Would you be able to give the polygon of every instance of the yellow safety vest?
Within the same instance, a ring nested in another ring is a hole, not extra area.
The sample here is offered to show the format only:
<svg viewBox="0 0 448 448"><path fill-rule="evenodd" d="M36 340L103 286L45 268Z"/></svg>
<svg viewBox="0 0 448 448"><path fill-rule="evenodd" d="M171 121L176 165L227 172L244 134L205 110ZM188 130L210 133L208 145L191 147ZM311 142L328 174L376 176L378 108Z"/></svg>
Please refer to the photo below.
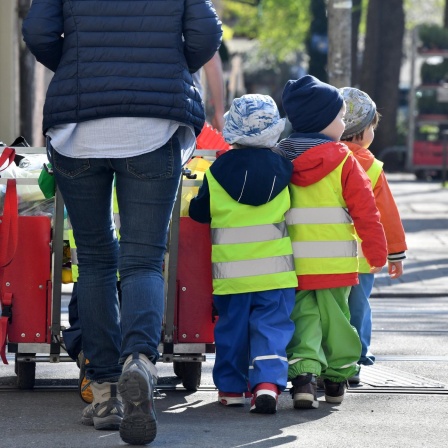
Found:
<svg viewBox="0 0 448 448"><path fill-rule="evenodd" d="M209 186L210 196L212 255L213 293L217 295L252 292L285 288L295 288L297 284L297 278L294 269L291 241L288 235L284 214L289 209L290 199L287 187L271 201L263 205L254 206L238 203L227 193L208 170L206 174Z"/></svg>
<svg viewBox="0 0 448 448"><path fill-rule="evenodd" d="M369 169L366 172L371 182L372 186L372 190L374 189L377 183L383 169L383 163L375 158L373 163ZM361 240L357 234L358 247L359 269L359 273L370 273L370 266L367 261L362 251Z"/></svg>
<svg viewBox="0 0 448 448"><path fill-rule="evenodd" d="M348 212L342 192L341 176L344 163L348 156L348 154L338 167L322 179L314 184L304 187L290 184L291 208L286 215L289 233L292 241L296 273L302 275L343 274L357 272L358 266L356 237L352 219Z"/></svg>

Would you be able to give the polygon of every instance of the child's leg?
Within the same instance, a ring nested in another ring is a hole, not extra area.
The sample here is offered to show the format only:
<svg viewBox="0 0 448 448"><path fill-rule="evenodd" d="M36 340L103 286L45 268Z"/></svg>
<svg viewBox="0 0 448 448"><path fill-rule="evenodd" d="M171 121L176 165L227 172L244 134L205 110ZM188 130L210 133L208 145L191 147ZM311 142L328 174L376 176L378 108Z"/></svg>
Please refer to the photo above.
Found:
<svg viewBox="0 0 448 448"><path fill-rule="evenodd" d="M295 325L293 337L287 347L287 353L289 365L288 372L288 378L293 379L304 373L311 373L316 375L320 375L322 369L326 368L327 364L324 353L322 349L322 331L320 315L316 300L315 291L298 291L296 295L294 308L291 317Z"/></svg>
<svg viewBox="0 0 448 448"><path fill-rule="evenodd" d="M214 383L220 392L243 393L247 391L248 373L249 345L249 317L251 305L251 294L231 294L229 295L214 295L213 298L219 317L214 330L216 353L216 357L213 372Z"/></svg>
<svg viewBox="0 0 448 448"><path fill-rule="evenodd" d="M372 315L369 298L373 288L374 280L374 274L362 273L359 276L359 285L353 286L351 289L348 301L349 302L350 316L350 322L357 330L361 341L362 347L361 356L358 363L365 365L370 365L374 363L375 358L368 348L370 348L372 327Z"/></svg>
<svg viewBox="0 0 448 448"><path fill-rule="evenodd" d="M287 380L288 364L286 354L286 347L294 332L294 324L290 318L295 300L295 292L294 288L289 288L253 293L252 310L250 314L250 354L249 381L252 389L259 383L269 383L277 385L280 392L286 388Z"/></svg>
<svg viewBox="0 0 448 448"><path fill-rule="evenodd" d="M347 379L356 373L358 369L357 363L359 359L361 351L361 344L355 328L350 325L350 316L348 304L348 298L350 287L343 287L318 290L315 291L321 319L322 327L322 345L328 365L322 375L325 379L329 379L333 382L341 382Z"/></svg>

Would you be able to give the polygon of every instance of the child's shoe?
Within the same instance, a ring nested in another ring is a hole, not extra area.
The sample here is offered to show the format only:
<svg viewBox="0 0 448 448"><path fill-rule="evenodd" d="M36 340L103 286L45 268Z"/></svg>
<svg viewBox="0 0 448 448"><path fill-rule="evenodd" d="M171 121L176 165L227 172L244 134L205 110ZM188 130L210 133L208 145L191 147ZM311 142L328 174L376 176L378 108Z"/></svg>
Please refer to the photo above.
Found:
<svg viewBox="0 0 448 448"><path fill-rule="evenodd" d="M324 382L325 394L325 398L326 402L336 404L340 404L344 400L345 392L348 386L348 381L346 380L339 382L333 382L325 378Z"/></svg>
<svg viewBox="0 0 448 448"><path fill-rule="evenodd" d="M107 382L101 383L91 382L91 387L93 394L93 402L84 408L82 415L82 424L86 425L93 426L98 430L118 430L123 418L123 405L117 390L117 383Z"/></svg>
<svg viewBox="0 0 448 448"><path fill-rule="evenodd" d="M319 375L316 379L317 390L318 389L319 389L323 390L324 388L324 379L320 376Z"/></svg>
<svg viewBox="0 0 448 448"><path fill-rule="evenodd" d="M348 379L349 384L353 384L356 385L360 383L360 374L361 366L359 366L359 368L358 372L353 375L349 378Z"/></svg>
<svg viewBox="0 0 448 448"><path fill-rule="evenodd" d="M314 375L310 373L300 375L292 380L291 379L292 386L290 391L293 401L294 408L299 409L310 409L312 408L317 409L319 405L317 398L317 387L316 380Z"/></svg>
<svg viewBox="0 0 448 448"><path fill-rule="evenodd" d="M244 406L245 402L245 395L244 393L240 393L224 392L219 391L218 394L218 402L223 405L226 406Z"/></svg>
<svg viewBox="0 0 448 448"><path fill-rule="evenodd" d="M91 381L86 378L86 367L89 363L89 360L85 358L83 351L78 354L77 364L80 370L79 372L78 385L78 392L82 400L87 403L92 403L93 399L93 395L91 387Z"/></svg>
<svg viewBox="0 0 448 448"><path fill-rule="evenodd" d="M277 409L277 405L279 392L277 385L270 383L259 383L255 388L252 398L250 411L251 413L272 414L276 413Z"/></svg>

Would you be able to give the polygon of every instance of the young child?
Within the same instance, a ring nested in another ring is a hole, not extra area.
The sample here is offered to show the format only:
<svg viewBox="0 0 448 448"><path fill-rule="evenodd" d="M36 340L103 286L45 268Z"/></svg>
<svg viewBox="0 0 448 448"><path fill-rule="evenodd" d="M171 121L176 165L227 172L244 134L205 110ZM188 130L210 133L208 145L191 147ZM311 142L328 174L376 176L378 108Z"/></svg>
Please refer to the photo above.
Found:
<svg viewBox="0 0 448 448"><path fill-rule="evenodd" d="M355 226L362 239L362 248L373 272L379 272L386 261L386 241L368 177L346 146L339 141L345 127L344 123L345 105L339 90L307 74L300 79L288 81L282 95L283 106L293 128L293 133L278 144L277 150L293 162L293 173L290 188L292 207L286 216L293 247L298 284L295 306L291 317L295 323L295 333L287 349L289 366L288 377L292 382L291 394L295 408L318 408L315 375L320 375L324 380L325 400L330 403L341 403L344 397L347 380L357 372L361 346L356 330L350 324L348 301L350 287L357 284L358 265Z"/></svg>
<svg viewBox="0 0 448 448"><path fill-rule="evenodd" d="M219 157L207 171L197 197L192 199L189 209L190 218L203 223L211 223L213 279L213 299L219 316L215 329L216 358L213 373L214 382L218 390L218 403L229 406L242 406L249 383L253 394L249 412L268 414L276 413L278 396L286 387L288 366L286 355L286 347L294 332L294 325L290 318L297 284L291 242L286 228L285 215L290 206L289 184L292 172L292 162L271 151L285 126L285 120L280 118L276 104L270 96L251 94L234 100L229 111L225 116L224 137L234 148Z"/></svg>
<svg viewBox="0 0 448 448"><path fill-rule="evenodd" d="M368 150L374 138L374 132L379 121L379 114L376 109L376 105L366 93L355 88L345 87L340 90L346 104L345 129L341 139L348 147L366 172L371 181L376 204L379 211L387 242L388 254L388 273L393 280L403 275L403 261L406 257L405 252L407 248L404 231L400 217L399 212L382 168L383 164ZM372 314L369 301L374 282L374 276L370 271L369 266L359 246L358 250L359 262L359 285L353 286L349 296L349 306L351 318L351 324L357 329L362 345L361 356L359 360L359 365L372 365L375 361L375 357L370 351L370 347L372 327ZM350 383L359 383L359 373L349 379Z"/></svg>

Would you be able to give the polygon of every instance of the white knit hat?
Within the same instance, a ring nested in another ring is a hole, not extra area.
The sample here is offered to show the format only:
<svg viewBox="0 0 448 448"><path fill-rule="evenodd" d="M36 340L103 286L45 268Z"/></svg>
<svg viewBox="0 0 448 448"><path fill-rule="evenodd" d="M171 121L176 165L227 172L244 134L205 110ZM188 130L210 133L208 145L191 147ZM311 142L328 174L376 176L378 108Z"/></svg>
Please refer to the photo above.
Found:
<svg viewBox="0 0 448 448"><path fill-rule="evenodd" d="M358 89L350 87L345 87L340 90L346 104L346 112L344 120L346 126L341 138L343 140L351 137L359 133L368 127L373 121L376 111L376 105L372 99L370 98L368 94Z"/></svg>
<svg viewBox="0 0 448 448"><path fill-rule="evenodd" d="M275 101L269 95L253 94L248 94L233 100L230 110L224 115L225 123L223 131L223 136L227 143L232 144L236 143L245 146L271 148L277 143L280 135L284 129L286 120L281 118Z"/></svg>

